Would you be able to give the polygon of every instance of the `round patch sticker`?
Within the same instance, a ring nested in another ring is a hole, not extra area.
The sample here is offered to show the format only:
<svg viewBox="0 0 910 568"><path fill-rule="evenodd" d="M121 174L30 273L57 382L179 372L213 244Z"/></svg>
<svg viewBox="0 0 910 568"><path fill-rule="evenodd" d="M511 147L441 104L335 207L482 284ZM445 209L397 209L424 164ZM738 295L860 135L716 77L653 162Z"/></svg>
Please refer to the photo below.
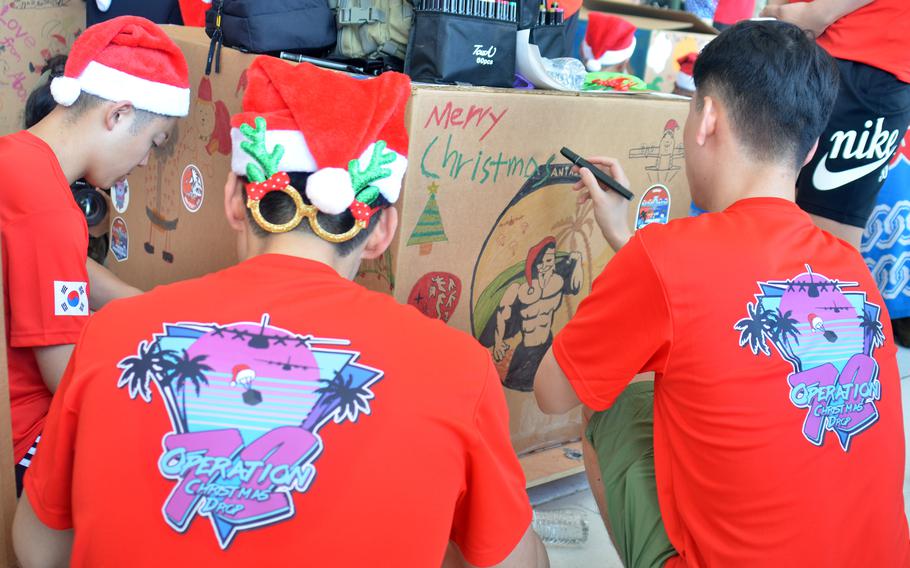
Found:
<svg viewBox="0 0 910 568"><path fill-rule="evenodd" d="M129 205L130 193L128 180L125 180L114 185L111 189L111 198L113 206L116 212L122 214L126 211Z"/></svg>
<svg viewBox="0 0 910 568"><path fill-rule="evenodd" d="M456 308L461 295L461 281L456 275L446 272L430 272L419 279L413 287L407 302L429 317L448 322Z"/></svg>
<svg viewBox="0 0 910 568"><path fill-rule="evenodd" d="M637 230L653 223L666 224L669 218L671 198L667 187L661 184L655 184L650 187L642 196L638 206L635 228Z"/></svg>
<svg viewBox="0 0 910 568"><path fill-rule="evenodd" d="M201 208L204 198L204 181L200 170L194 164L190 164L185 167L181 177L181 195L184 206L191 213L195 213Z"/></svg>
<svg viewBox="0 0 910 568"><path fill-rule="evenodd" d="M119 262L127 261L129 250L129 237L126 223L122 217L116 217L111 224L110 237L111 241L110 248L115 259Z"/></svg>

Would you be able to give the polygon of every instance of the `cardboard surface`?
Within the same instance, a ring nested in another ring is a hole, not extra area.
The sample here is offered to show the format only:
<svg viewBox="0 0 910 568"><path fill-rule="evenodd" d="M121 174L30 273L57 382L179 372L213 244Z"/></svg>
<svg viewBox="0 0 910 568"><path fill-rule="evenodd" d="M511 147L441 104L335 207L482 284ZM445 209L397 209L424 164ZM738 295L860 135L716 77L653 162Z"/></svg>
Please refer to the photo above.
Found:
<svg viewBox="0 0 910 568"><path fill-rule="evenodd" d="M81 0L3 0L0 4L0 136L22 129L25 102L29 94L38 83L45 63L50 56L67 52L75 39L85 26L85 3Z"/></svg>
<svg viewBox="0 0 910 568"><path fill-rule="evenodd" d="M478 338L494 355L501 373L513 383L529 382L551 337L571 316L612 254L596 227L590 205L577 207L568 162L558 154L563 144L583 155L609 155L621 157L637 197L630 203L630 219L657 219L688 214L689 200L681 143L682 127L688 108L685 101L645 96L619 96L444 87L414 87L408 113L410 135L409 168L400 202L400 232L383 259L363 264L360 281ZM121 263L112 258L107 265L129 282L142 288L202 274L234 263L234 238L222 214L223 185L229 168L227 155L207 150L207 135L218 128L199 124L207 115L195 96L209 43L201 30L175 29L169 31L186 53L193 74L194 106L190 119L181 123L178 147L131 176L129 206L122 216L129 232L127 258ZM580 437L580 412L549 418L538 412L532 393L506 388L513 444L519 454ZM226 49L223 53L221 75L211 75L214 97L235 112L242 96L242 73L253 57ZM182 202L179 186L189 164L195 165L206 187L198 212L190 213ZM553 241L556 248L539 271L532 250ZM173 263L162 258L164 241ZM154 245L154 253L145 252L145 241Z"/></svg>

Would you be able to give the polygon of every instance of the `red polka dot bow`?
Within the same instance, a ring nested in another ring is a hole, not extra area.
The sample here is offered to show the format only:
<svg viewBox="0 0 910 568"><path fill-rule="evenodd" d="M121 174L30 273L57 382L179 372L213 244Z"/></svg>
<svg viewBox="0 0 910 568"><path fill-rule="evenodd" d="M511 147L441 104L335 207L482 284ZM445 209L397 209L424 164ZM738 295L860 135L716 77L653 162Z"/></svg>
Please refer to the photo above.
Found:
<svg viewBox="0 0 910 568"><path fill-rule="evenodd" d="M287 173L283 172L274 173L268 180L261 182L251 183L247 185L247 195L250 200L258 201L265 197L265 195L273 191L281 191L290 184L290 179Z"/></svg>
<svg viewBox="0 0 910 568"><path fill-rule="evenodd" d="M369 224L371 218L379 209L379 207L373 208L360 201L355 200L349 208L355 220L362 221L367 225Z"/></svg>

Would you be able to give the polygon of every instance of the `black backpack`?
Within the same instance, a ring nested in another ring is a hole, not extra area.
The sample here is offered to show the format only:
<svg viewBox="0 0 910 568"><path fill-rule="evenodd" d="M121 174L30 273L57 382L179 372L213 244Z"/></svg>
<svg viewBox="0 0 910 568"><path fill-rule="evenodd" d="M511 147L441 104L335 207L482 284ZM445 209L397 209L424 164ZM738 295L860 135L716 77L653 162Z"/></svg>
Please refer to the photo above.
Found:
<svg viewBox="0 0 910 568"><path fill-rule="evenodd" d="M212 7L206 14L206 32L212 40L209 59L209 67L216 52L222 45L253 53L276 53L282 51L320 55L327 53L334 45L337 35L334 16L326 0L213 0Z"/></svg>

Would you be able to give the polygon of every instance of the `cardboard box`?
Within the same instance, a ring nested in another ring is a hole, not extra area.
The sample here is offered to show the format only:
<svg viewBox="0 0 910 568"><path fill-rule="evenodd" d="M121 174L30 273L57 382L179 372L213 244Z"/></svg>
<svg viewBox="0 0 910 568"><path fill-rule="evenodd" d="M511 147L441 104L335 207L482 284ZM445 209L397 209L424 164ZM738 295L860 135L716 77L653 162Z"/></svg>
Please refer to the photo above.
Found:
<svg viewBox="0 0 910 568"><path fill-rule="evenodd" d="M29 94L38 83L47 60L54 55L67 52L75 39L85 27L85 3L81 0L4 0L0 6L0 136L22 129L25 103Z"/></svg>
<svg viewBox="0 0 910 568"><path fill-rule="evenodd" d="M510 384L527 387L551 336L567 322L612 254L596 227L590 205L577 206L569 164L558 153L563 144L584 155L621 156L637 196L630 205L630 219L643 224L688 214L689 202L681 139L687 104L681 100L647 96L594 95L485 89L416 87L407 113L411 138L408 172L400 205L400 231L388 253L380 260L363 264L360 281L478 338L496 357L497 365ZM124 261L112 258L109 265L127 281L144 288L208 272L235 263L234 238L223 217L223 187L229 168L228 155L215 148L219 130L217 112L196 97L209 42L200 30L174 29L170 32L187 55L193 75L194 105L190 119L180 124L179 146L130 177L129 205L122 217L127 233ZM550 418L539 413L531 393L507 388L514 448L523 453L580 437L579 413ZM211 76L215 103L221 102L231 112L238 110L244 85L243 72L253 57L224 49L221 74ZM187 207L186 195L199 197Z"/></svg>

